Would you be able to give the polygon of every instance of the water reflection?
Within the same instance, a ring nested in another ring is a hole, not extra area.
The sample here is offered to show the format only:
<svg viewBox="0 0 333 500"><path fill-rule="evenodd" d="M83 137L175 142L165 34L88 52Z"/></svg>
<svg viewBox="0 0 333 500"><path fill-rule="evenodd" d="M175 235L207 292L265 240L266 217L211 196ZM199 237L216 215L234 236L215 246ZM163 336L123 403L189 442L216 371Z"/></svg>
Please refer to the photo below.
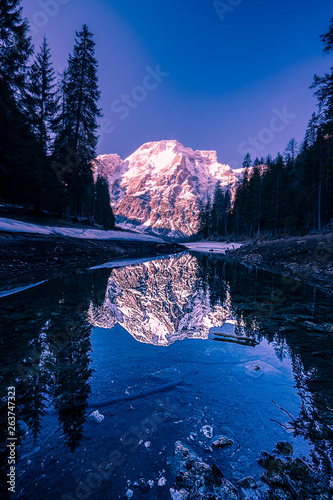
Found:
<svg viewBox="0 0 333 500"><path fill-rule="evenodd" d="M14 384L19 397L17 404L18 436L20 444L25 424L36 439L41 431L43 419L52 411L56 412L67 445L72 452L78 447L82 439L90 392L92 350L91 345L91 332L94 325L110 329L117 323L124 327L137 341L163 347L186 338L197 339L208 339L210 329L221 326L226 319L233 319L235 334L254 339L253 345L265 339L274 346L277 357L282 360L286 356L291 357L296 387L302 402L299 415L294 415L290 425L296 434L302 434L313 445L312 456L314 462L329 470L332 465L333 417L333 388L331 382L333 371L332 301L316 291L299 283L261 272L251 272L245 268L228 263L221 257L185 253L181 255L116 269L101 269L50 282L16 295L3 298L0 302L1 323L1 390L4 395L7 387ZM2 424L2 457L6 456L6 426ZM286 417L281 410L281 425L286 425Z"/></svg>
<svg viewBox="0 0 333 500"><path fill-rule="evenodd" d="M193 256L187 253L177 257L156 260L145 263L113 270L110 275L104 300L102 305L97 307L91 303L88 313L88 320L95 326L111 328L117 323L121 324L137 341L159 345L168 345L177 340L188 338L208 338L210 327L221 325L229 315L230 300L226 297L223 301L212 303L209 288L202 286L199 261ZM224 283L220 285L226 290L228 286Z"/></svg>

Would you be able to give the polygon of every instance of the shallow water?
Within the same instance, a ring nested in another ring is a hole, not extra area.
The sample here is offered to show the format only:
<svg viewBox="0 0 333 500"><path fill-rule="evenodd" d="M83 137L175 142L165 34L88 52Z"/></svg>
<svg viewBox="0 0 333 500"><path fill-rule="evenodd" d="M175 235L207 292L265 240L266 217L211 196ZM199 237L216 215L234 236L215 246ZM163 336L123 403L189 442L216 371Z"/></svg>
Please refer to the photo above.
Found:
<svg viewBox="0 0 333 500"><path fill-rule="evenodd" d="M261 450L272 451L278 441L287 440L294 446L294 456L302 456L323 468L331 467L333 428L333 331L332 299L297 281L227 263L222 256L186 253L116 268L95 269L50 281L12 295L0 298L1 328L1 374L3 403L8 385L16 387L17 448L16 493L17 498L47 499L60 498L124 498L129 483L135 498L171 498L169 491L174 481L168 462L178 439L210 464L215 463L232 483L251 474L259 483L262 470L256 461ZM210 334L210 329L223 326L222 332L252 338L256 343L237 343L233 338ZM210 448L213 441L222 434L233 440L233 445L222 450ZM132 486L141 477L155 482L146 492ZM102 421L97 422L88 416L98 408ZM156 486L160 477L166 477L166 486ZM4 462L9 451L3 447L2 457ZM4 445L8 434L2 433Z"/></svg>

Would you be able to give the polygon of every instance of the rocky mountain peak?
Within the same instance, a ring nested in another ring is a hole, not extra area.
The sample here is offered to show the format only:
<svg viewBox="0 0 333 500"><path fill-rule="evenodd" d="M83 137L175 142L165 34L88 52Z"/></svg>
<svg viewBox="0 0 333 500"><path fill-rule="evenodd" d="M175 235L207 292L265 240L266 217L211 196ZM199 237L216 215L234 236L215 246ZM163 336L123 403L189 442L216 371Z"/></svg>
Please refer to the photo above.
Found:
<svg viewBox="0 0 333 500"><path fill-rule="evenodd" d="M101 175L109 181L111 203L119 225L128 228L134 228L141 231L148 231L176 239L188 237L197 232L199 224L198 216L200 203L206 203L208 198L212 199L216 183L220 181L222 188L233 190L237 182L237 178L230 166L218 163L216 151L200 151L185 147L176 140L163 140L144 144L123 161L117 154L104 155L98 156L93 163L94 175Z"/></svg>

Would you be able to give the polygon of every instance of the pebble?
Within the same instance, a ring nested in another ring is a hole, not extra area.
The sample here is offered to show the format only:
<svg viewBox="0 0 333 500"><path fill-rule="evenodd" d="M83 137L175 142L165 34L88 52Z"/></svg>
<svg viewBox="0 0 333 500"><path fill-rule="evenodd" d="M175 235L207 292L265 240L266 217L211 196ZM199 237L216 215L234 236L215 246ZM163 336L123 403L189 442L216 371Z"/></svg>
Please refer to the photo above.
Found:
<svg viewBox="0 0 333 500"><path fill-rule="evenodd" d="M96 421L94 422L101 423L104 419L105 417L97 410L93 412L89 415L89 417L90 419Z"/></svg>
<svg viewBox="0 0 333 500"><path fill-rule="evenodd" d="M151 442L150 441L146 441L144 444L145 447L148 448L151 446Z"/></svg>
<svg viewBox="0 0 333 500"><path fill-rule="evenodd" d="M206 438L211 439L212 439L213 435L213 427L209 425L204 425L200 430L204 435Z"/></svg>
<svg viewBox="0 0 333 500"><path fill-rule="evenodd" d="M131 499L133 496L133 490L129 489L126 491L126 492L125 496L129 499Z"/></svg>
<svg viewBox="0 0 333 500"><path fill-rule="evenodd" d="M166 485L167 481L165 477L164 476L160 478L159 478L158 482L158 486L162 487Z"/></svg>

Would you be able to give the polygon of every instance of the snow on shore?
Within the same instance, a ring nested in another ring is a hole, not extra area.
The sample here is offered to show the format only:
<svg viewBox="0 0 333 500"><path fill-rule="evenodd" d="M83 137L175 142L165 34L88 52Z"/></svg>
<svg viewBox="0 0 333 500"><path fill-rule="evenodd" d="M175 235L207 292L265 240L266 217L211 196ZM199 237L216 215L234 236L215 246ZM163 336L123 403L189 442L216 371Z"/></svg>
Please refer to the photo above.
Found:
<svg viewBox="0 0 333 500"><path fill-rule="evenodd" d="M184 243L181 244L186 247L190 250L200 252L205 252L223 254L228 250L239 248L243 244L235 243L215 242L206 242L202 242Z"/></svg>
<svg viewBox="0 0 333 500"><path fill-rule="evenodd" d="M164 243L164 241L160 238L144 234L121 231L78 228L63 227L45 226L4 218L0 218L0 231L20 233L30 233L48 235L57 235L83 239L118 240L138 241L157 242Z"/></svg>

